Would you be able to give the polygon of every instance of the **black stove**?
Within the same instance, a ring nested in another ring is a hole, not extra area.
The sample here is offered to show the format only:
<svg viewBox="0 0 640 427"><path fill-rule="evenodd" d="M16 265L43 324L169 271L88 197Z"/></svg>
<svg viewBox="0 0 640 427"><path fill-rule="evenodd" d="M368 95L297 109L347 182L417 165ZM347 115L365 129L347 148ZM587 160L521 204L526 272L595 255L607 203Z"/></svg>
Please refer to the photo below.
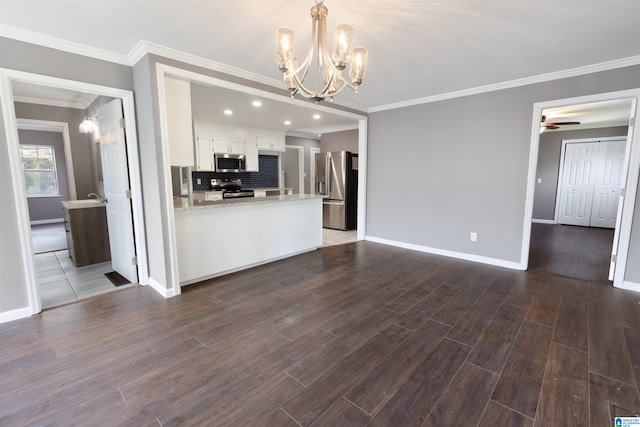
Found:
<svg viewBox="0 0 640 427"><path fill-rule="evenodd" d="M239 198L248 197L254 197L254 191L250 189L242 189L241 180L239 179L211 179L211 189L214 191L223 191L223 199Z"/></svg>

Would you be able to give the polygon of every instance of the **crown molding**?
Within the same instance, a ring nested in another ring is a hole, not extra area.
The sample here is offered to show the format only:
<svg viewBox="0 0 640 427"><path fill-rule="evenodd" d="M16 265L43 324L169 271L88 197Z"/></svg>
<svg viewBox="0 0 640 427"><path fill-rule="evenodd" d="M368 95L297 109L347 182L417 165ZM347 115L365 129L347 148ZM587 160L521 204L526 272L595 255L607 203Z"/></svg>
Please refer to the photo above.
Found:
<svg viewBox="0 0 640 427"><path fill-rule="evenodd" d="M156 55L219 72L274 87L280 88L282 84L279 80L271 78L228 65L202 57L150 42L142 40L133 48L127 56L129 65L133 65L139 61L145 54L151 54Z"/></svg>
<svg viewBox="0 0 640 427"><path fill-rule="evenodd" d="M116 53L81 44L36 33L3 25L0 25L0 36L20 41L84 56L124 65L131 65L127 57Z"/></svg>
<svg viewBox="0 0 640 427"><path fill-rule="evenodd" d="M15 102L34 104L43 105L66 108L83 110L87 108L82 105L82 104L74 102L63 101L37 98L20 96L14 96L13 98Z"/></svg>
<svg viewBox="0 0 640 427"><path fill-rule="evenodd" d="M488 85L446 93L394 103L386 104L369 108L368 113L378 112L441 101L450 99L479 94L506 89L572 77L636 65L640 65L640 55L629 57L575 68L549 73Z"/></svg>

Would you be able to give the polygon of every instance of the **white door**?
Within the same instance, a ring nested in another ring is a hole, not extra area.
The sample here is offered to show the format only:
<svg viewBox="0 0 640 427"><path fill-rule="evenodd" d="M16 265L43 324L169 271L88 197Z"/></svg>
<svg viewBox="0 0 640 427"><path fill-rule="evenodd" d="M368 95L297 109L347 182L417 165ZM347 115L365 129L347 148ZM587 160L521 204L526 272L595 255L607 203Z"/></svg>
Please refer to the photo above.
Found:
<svg viewBox="0 0 640 427"><path fill-rule="evenodd" d="M615 228L617 215L620 192L624 182L623 171L625 159L626 147L626 140L618 140L614 141L604 141L599 143L599 154L596 169L596 175L594 181L594 190L593 205L590 220L590 226L594 227Z"/></svg>
<svg viewBox="0 0 640 427"><path fill-rule="evenodd" d="M113 269L133 283L138 283L137 267L135 261L136 256L133 229L132 207L131 203L126 145L124 129L121 125L123 118L121 99L116 99L98 109L97 113L100 135L100 147L103 171L105 196L107 200L106 209L112 264Z"/></svg>
<svg viewBox="0 0 640 427"><path fill-rule="evenodd" d="M564 163L558 222L562 224L572 225L589 226L592 207L593 193L593 185L595 174L595 161L597 157L597 144L591 143L572 143L566 145Z"/></svg>

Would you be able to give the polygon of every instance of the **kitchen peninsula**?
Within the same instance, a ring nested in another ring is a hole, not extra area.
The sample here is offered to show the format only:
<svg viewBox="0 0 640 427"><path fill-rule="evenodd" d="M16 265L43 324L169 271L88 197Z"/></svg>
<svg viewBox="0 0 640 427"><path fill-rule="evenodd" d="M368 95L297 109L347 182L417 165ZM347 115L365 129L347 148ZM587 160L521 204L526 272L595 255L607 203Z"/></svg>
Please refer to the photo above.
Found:
<svg viewBox="0 0 640 427"><path fill-rule="evenodd" d="M214 201L195 201L188 198L174 198L174 211L180 285L186 285L315 249L322 245L322 196L316 195L293 194L251 198L229 199Z"/></svg>

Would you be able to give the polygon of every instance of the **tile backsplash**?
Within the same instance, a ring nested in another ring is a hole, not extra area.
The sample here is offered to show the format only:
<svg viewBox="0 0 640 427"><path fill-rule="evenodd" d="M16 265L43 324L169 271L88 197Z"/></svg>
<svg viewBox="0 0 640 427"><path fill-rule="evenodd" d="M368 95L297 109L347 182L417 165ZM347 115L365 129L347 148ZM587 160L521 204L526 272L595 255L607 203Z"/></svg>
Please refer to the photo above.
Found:
<svg viewBox="0 0 640 427"><path fill-rule="evenodd" d="M192 172L193 186L193 191L206 191L210 190L210 180L215 178L218 179L241 179L243 188L275 188L279 187L278 159L278 155L259 155L259 172L230 173L208 172ZM201 179L201 184L197 184L197 179Z"/></svg>

